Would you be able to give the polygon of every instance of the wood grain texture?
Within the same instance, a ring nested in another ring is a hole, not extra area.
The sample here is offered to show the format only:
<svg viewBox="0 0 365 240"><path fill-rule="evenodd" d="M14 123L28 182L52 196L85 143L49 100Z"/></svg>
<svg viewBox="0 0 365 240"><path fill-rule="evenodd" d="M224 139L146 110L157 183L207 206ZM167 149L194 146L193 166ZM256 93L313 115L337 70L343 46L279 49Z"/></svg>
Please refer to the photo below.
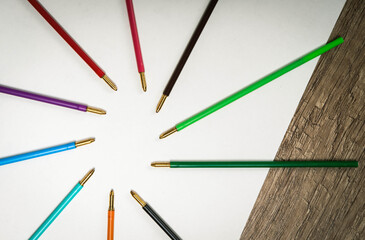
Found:
<svg viewBox="0 0 365 240"><path fill-rule="evenodd" d="M329 39L332 40L339 36L343 37L345 41L342 45L322 55L316 67L274 160L309 160L313 159L359 160L359 168L352 169L271 169L268 174L242 234L241 239L359 239L365 239L365 106L365 79L364 75L365 53L365 0L348 0L343 9Z"/></svg>

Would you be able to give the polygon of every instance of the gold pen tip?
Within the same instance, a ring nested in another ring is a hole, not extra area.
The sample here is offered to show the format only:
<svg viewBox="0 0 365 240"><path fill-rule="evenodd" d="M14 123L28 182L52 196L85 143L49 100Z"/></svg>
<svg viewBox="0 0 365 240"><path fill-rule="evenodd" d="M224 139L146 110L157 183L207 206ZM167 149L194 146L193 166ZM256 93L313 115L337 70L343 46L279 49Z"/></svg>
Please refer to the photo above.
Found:
<svg viewBox="0 0 365 240"><path fill-rule="evenodd" d="M106 74L101 78L115 91L116 91L118 90L116 85Z"/></svg>
<svg viewBox="0 0 365 240"><path fill-rule="evenodd" d="M84 186L84 184L88 181L95 171L95 168L92 169L84 176L82 180L79 181L80 185Z"/></svg>
<svg viewBox="0 0 365 240"><path fill-rule="evenodd" d="M153 167L170 167L170 162L152 162L151 165Z"/></svg>
<svg viewBox="0 0 365 240"><path fill-rule="evenodd" d="M95 138L91 138L87 139L78 141L75 142L75 146L78 147L93 143L94 141L95 143Z"/></svg>
<svg viewBox="0 0 365 240"><path fill-rule="evenodd" d="M165 138L170 135L178 131L176 127L174 127L162 133L159 137L161 139Z"/></svg>
<svg viewBox="0 0 365 240"><path fill-rule="evenodd" d="M147 90L147 86L145 77L145 73L144 72L140 72L140 77L143 91L146 92Z"/></svg>
<svg viewBox="0 0 365 240"><path fill-rule="evenodd" d="M111 189L109 197L109 211L114 211L114 191L115 190Z"/></svg>
<svg viewBox="0 0 365 240"><path fill-rule="evenodd" d="M167 95L162 95L160 99L156 108L156 113L158 113L161 109L167 97Z"/></svg>
<svg viewBox="0 0 365 240"><path fill-rule="evenodd" d="M133 198L143 207L147 204L146 203L135 191L131 190L130 192Z"/></svg>
<svg viewBox="0 0 365 240"><path fill-rule="evenodd" d="M88 106L86 111L89 112L101 115L105 115L106 113L106 111L102 109Z"/></svg>

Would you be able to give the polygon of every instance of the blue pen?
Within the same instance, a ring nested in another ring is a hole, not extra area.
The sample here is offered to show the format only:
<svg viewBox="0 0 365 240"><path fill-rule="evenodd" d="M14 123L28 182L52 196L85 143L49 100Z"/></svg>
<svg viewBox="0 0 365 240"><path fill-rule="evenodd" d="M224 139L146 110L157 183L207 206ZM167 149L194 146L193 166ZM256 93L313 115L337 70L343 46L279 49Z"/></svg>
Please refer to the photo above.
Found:
<svg viewBox="0 0 365 240"><path fill-rule="evenodd" d="M0 166L21 161L39 157L64 151L70 150L84 145L89 144L95 141L95 139L94 138L90 138L85 140L73 142L57 146L44 149L26 153L8 157L2 158L0 158Z"/></svg>
<svg viewBox="0 0 365 240"><path fill-rule="evenodd" d="M63 210L72 200L83 187L84 185L92 175L94 173L95 169L91 169L84 177L69 193L55 209L42 224L33 234L29 239L30 240L35 240L39 238L44 232L52 223Z"/></svg>

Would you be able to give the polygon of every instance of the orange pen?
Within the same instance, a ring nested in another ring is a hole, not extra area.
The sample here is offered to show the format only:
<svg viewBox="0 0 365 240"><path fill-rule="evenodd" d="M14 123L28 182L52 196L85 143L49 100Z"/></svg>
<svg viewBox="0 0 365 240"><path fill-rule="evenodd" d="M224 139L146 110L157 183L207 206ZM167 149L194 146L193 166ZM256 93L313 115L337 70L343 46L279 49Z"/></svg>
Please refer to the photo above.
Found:
<svg viewBox="0 0 365 240"><path fill-rule="evenodd" d="M113 240L114 238L114 192L115 191L111 190L109 198L109 202L108 217L108 228L107 239L109 240Z"/></svg>

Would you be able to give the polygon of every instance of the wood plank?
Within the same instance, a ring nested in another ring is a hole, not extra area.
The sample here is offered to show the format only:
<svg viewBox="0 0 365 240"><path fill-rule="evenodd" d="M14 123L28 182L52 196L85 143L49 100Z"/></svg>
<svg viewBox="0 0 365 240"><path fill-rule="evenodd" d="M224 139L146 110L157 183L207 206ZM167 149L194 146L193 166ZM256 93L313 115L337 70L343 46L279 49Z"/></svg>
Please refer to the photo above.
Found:
<svg viewBox="0 0 365 240"><path fill-rule="evenodd" d="M329 39L332 40L339 36L343 37L345 41L341 46L322 55L309 82L274 160L308 160L312 159L355 160L359 160L359 168L352 169L271 169L268 174L240 239L365 239L365 116L365 71L364 67L365 61L365 2L361 0L348 0L343 9Z"/></svg>

